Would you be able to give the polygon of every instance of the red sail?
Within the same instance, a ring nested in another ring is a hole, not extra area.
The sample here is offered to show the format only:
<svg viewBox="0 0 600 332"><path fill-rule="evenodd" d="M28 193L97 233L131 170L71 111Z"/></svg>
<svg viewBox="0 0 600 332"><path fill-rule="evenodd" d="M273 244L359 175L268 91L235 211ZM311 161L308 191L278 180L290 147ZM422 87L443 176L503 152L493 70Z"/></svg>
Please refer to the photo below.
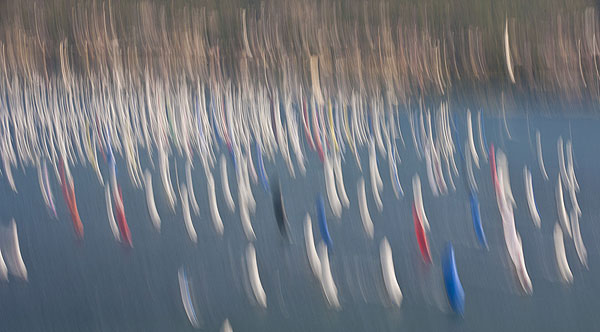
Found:
<svg viewBox="0 0 600 332"><path fill-rule="evenodd" d="M421 252L423 259L426 263L431 263L431 257L427 239L425 229L424 231L423 225L418 216L416 210L414 202L413 201L412 207L412 211L414 222L415 231L419 248Z"/></svg>
<svg viewBox="0 0 600 332"><path fill-rule="evenodd" d="M124 208L122 197L122 191L119 185L119 197L114 197L115 203L115 208L117 216L117 220L119 229L121 236L122 243L132 248L132 242L130 230L127 223Z"/></svg>

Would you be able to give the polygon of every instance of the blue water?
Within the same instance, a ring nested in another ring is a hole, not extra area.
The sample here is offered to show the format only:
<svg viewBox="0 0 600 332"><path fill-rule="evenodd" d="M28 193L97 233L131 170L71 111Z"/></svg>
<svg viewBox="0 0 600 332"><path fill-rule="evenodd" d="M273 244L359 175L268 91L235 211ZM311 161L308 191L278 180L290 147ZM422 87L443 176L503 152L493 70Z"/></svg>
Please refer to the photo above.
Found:
<svg viewBox="0 0 600 332"><path fill-rule="evenodd" d="M107 220L104 192L91 168L72 166L79 211L85 228L85 241L77 242L57 179L50 174L59 220L53 220L45 209L34 168L13 171L19 194L13 193L4 178L0 179L0 217L3 222L16 218L22 254L30 276L27 283L14 278L0 285L0 331L193 331L180 300L177 272L181 266L186 267L194 303L204 331L217 331L226 317L236 331L592 331L598 327L600 303L599 209L597 190L600 186L596 171L600 120L530 117L531 139L524 116L508 119L512 140L508 139L499 118L485 118L487 141L506 152L509 161L512 187L517 205L515 212L516 227L522 238L525 260L533 285L533 296L522 295L505 249L500 218L487 163L480 160L482 169L475 169L482 220L490 251L479 247L474 233L464 172L457 154L456 161L461 173L455 180L457 191L435 199L430 191L423 161L417 161L407 119L403 117L402 129L406 145L397 142L402 162L397 169L406 195L398 201L394 195L386 159L378 154L379 170L384 181L382 213L378 212L370 191L366 148L360 153L364 172L362 176L349 152L342 163L351 208L343 210L341 221L333 216L326 201L327 220L333 243L329 253L333 277L339 292L341 311L329 309L319 284L310 271L304 248L303 223L306 212L312 216L315 239L320 240L314 201L319 192L325 193L322 166L316 153L308 151L307 175L291 179L280 156L264 162L268 174L280 178L289 225L289 241L281 237L273 213L272 200L257 183L252 186L258 209L251 217L257 239L255 243L260 274L267 297L267 310L254 305L244 277L246 266L242 260L247 244L237 212L231 213L224 202L219 173L214 171L218 203L225 227L224 236L217 236L210 219L205 176L197 157L193 172L194 188L202 214L192 216L199 242L193 245L186 233L179 204L171 213L158 175L144 155L142 165L152 170L157 207L163 223L160 234L154 229L148 215L144 192L134 188L125 172L125 161L117 156L120 183L134 248L128 251L115 242ZM583 214L580 220L581 234L588 251L589 271L579 263L572 240L565 238L567 257L575 279L571 286L560 283L551 234L557 219L554 192L558 170L556 139L572 137L576 172L581 188L578 198ZM419 255L410 208L412 200L411 178L417 172L421 175L425 208L431 227L429 237L434 265L426 266ZM466 296L465 317L458 317L450 310L444 290L440 258L445 245L450 240L454 247L458 271ZM391 244L397 277L405 299L400 308L391 307L386 297L379 262L379 243L385 235ZM361 175L367 182L367 200L375 228L375 238L371 241L364 233L357 204L356 183ZM522 171L524 164L532 170L535 195L542 222L541 231L533 226L526 203ZM544 182L537 165L535 147L535 128L541 131L545 164L550 180ZM218 152L226 154L232 194L237 198L237 187L231 159L223 145ZM184 161L170 157L173 182L177 166L180 182L184 177ZM458 115L460 133L465 140L465 116ZM107 175L107 164L101 164L103 173Z"/></svg>

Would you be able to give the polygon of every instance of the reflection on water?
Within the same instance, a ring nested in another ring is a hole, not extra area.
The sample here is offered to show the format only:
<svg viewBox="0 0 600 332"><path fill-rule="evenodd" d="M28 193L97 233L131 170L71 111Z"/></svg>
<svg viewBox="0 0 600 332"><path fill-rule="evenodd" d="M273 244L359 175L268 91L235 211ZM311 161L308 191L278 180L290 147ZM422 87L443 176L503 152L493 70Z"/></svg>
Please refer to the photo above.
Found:
<svg viewBox="0 0 600 332"><path fill-rule="evenodd" d="M103 2L65 1L27 1L34 6L25 5L20 1L8 1L0 5L0 58L0 90L40 90L55 86L56 93L92 91L111 96L116 88L125 96L138 95L137 104L157 109L152 97L144 98L142 93L155 95L154 89L163 90L167 96L196 95L204 86L218 95L239 93L244 107L256 108L263 104L265 95L272 99L274 93L283 101L314 97L320 105L333 99L344 105L366 104L371 107L411 106L423 100L462 97L478 107L487 106L487 98L499 99L502 90L508 99L534 94L538 97L570 101L598 101L598 38L600 27L595 3L579 0L568 3L556 0L519 2L473 1L438 2L386 1L365 2L352 0L344 4L334 1L273 1L259 2L239 0L193 2L179 1L148 1ZM83 101L73 100L82 107Z"/></svg>

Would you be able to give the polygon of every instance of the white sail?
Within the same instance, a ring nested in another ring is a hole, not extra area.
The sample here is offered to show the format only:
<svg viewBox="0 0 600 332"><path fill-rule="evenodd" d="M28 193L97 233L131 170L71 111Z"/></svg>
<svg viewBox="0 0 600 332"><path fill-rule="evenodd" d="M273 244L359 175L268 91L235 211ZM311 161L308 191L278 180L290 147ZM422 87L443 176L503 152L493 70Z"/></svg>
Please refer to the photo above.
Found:
<svg viewBox="0 0 600 332"><path fill-rule="evenodd" d="M321 241L319 244L319 256L321 263L322 272L321 273L321 281L323 290L326 298L330 306L334 308L340 308L340 303L338 297L338 291L333 278L330 265L327 246Z"/></svg>
<svg viewBox="0 0 600 332"><path fill-rule="evenodd" d="M539 167L541 172L543 176L546 181L548 180L548 176L545 167L543 158L541 142L541 138L539 130L536 130L536 140L537 154Z"/></svg>
<svg viewBox="0 0 600 332"><path fill-rule="evenodd" d="M373 239L374 233L374 228L372 220L369 212L366 198L365 185L364 179L361 177L357 184L357 188L359 207L362 222L365 232L370 239Z"/></svg>
<svg viewBox="0 0 600 332"><path fill-rule="evenodd" d="M571 237L571 233L570 224L567 212L564 204L564 200L563 193L561 177L558 176L556 191L556 199L557 209L559 220L569 237Z"/></svg>
<svg viewBox="0 0 600 332"><path fill-rule="evenodd" d="M327 155L324 160L324 174L327 194L330 205L332 211L337 218L341 217L342 210L342 206L337 193L335 185L334 173L331 165L329 161L329 157Z"/></svg>
<svg viewBox="0 0 600 332"><path fill-rule="evenodd" d="M382 272L383 277L386 290L389 297L393 304L397 306L401 305L403 298L403 296L396 277L392 255L392 251L389 243L386 237L384 237L380 244L380 260Z"/></svg>
<svg viewBox="0 0 600 332"><path fill-rule="evenodd" d="M106 182L105 191L105 197L107 210L107 214L110 227L114 237L117 242L120 242L120 232L118 228L117 224L115 220L113 211L112 207L110 191L110 184Z"/></svg>
<svg viewBox="0 0 600 332"><path fill-rule="evenodd" d="M188 188L189 199L190 203L195 215L199 215L199 208L195 195L192 178L191 169L191 162L188 160L185 167L186 174L187 190Z"/></svg>
<svg viewBox="0 0 600 332"><path fill-rule="evenodd" d="M225 155L221 155L220 161L221 179L222 188L226 204L230 210L230 211L234 211L235 207L235 205L230 189L228 176L227 169L227 162L224 156Z"/></svg>
<svg viewBox="0 0 600 332"><path fill-rule="evenodd" d="M193 305L187 277L183 267L181 267L178 272L178 277L180 292L180 294L185 311L189 321L194 328L199 328L200 324L195 311L194 305Z"/></svg>
<svg viewBox="0 0 600 332"><path fill-rule="evenodd" d="M531 174L526 165L524 168L524 176L526 196L528 204L531 217L534 224L537 228L541 228L541 220L537 208L534 197L532 178Z"/></svg>
<svg viewBox="0 0 600 332"><path fill-rule="evenodd" d="M254 248L253 244L249 244L246 251L246 259L249 277L251 285L252 290L258 304L264 308L268 307L267 306L267 301L266 294L263 288L260 278L258 268L255 248Z"/></svg>
<svg viewBox="0 0 600 332"><path fill-rule="evenodd" d="M421 187L421 180L417 172L413 177L412 181L413 187L413 197L416 211L418 215L420 221L422 222L425 229L428 230L430 229L430 225L424 209Z"/></svg>
<svg viewBox="0 0 600 332"><path fill-rule="evenodd" d="M507 69L509 76L510 80L514 85L515 81L513 70L513 66L511 57L511 53L509 40L508 29L508 21L506 18L505 23L504 40L505 58Z"/></svg>
<svg viewBox="0 0 600 332"><path fill-rule="evenodd" d="M233 332L232 326L231 325L229 321L229 319L225 319L221 328L220 332Z"/></svg>
<svg viewBox="0 0 600 332"><path fill-rule="evenodd" d="M1 250L0 252L0 280L7 281L8 279L8 270L3 257L2 254Z"/></svg>
<svg viewBox="0 0 600 332"><path fill-rule="evenodd" d="M467 110L467 128L468 140L468 144L471 154L471 156L477 168L479 169L479 160L477 152L475 146L473 133L472 124L471 114L470 110Z"/></svg>
<svg viewBox="0 0 600 332"><path fill-rule="evenodd" d="M561 228L557 222L554 228L554 238L555 252L557 264L560 276L562 281L566 283L571 283L573 279L573 276L568 263L565 250L563 234Z"/></svg>
<svg viewBox="0 0 600 332"><path fill-rule="evenodd" d="M155 200L153 191L152 178L150 171L147 168L144 173L146 194L146 199L150 218L155 229L160 232L161 226L161 221L155 204Z"/></svg>
<svg viewBox="0 0 600 332"><path fill-rule="evenodd" d="M193 225L190 212L188 199L188 195L187 186L184 184L182 184L180 193L181 197L181 204L185 227L190 239L193 243L197 243L197 234Z"/></svg>
<svg viewBox="0 0 600 332"><path fill-rule="evenodd" d="M213 222L215 229L219 235L223 235L224 228L222 220L218 209L216 197L214 180L212 174L207 170L207 185L209 201L209 206Z"/></svg>
<svg viewBox="0 0 600 332"><path fill-rule="evenodd" d="M8 272L12 275L24 280L28 280L28 273L21 254L16 224L13 218L8 226L2 228L3 233L2 242L2 249L1 249Z"/></svg>
<svg viewBox="0 0 600 332"><path fill-rule="evenodd" d="M321 263L318 256L314 242L314 237L312 229L312 221L309 214L307 212L305 219L304 231L305 239L305 244L307 256L309 263L311 269L316 278L319 280L321 279Z"/></svg>
<svg viewBox="0 0 600 332"><path fill-rule="evenodd" d="M582 265L587 268L588 267L587 258L587 250L583 242L580 229L579 222L579 216L575 210L571 210L571 227L573 235L573 238L577 254Z"/></svg>
<svg viewBox="0 0 600 332"><path fill-rule="evenodd" d="M350 203L346 192L341 164L341 158L339 154L334 154L333 162L333 166L336 180L337 190L341 201L344 207L348 208Z"/></svg>

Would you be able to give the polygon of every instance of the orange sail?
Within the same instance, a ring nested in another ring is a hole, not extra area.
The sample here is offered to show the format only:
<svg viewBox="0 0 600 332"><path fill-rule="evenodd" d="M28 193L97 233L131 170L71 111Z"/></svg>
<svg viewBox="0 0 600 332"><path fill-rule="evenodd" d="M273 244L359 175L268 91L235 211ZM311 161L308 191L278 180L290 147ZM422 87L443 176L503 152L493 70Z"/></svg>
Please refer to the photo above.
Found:
<svg viewBox="0 0 600 332"><path fill-rule="evenodd" d="M83 239L84 234L83 227L77 208L76 199L74 191L74 187L73 183L68 183L67 179L65 175L64 164L63 160L61 158L59 165L60 170L61 186L64 198L70 213L74 228L76 234L79 239Z"/></svg>

